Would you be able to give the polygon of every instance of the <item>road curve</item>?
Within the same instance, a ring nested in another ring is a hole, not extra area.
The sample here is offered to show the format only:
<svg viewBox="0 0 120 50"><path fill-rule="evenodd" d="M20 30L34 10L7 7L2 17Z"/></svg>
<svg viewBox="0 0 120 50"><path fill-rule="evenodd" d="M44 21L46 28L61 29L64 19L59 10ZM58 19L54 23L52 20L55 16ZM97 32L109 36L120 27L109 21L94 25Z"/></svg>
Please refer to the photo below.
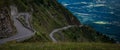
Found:
<svg viewBox="0 0 120 50"><path fill-rule="evenodd" d="M54 34L59 31L68 29L72 27L75 27L75 25L70 25L68 26L56 29L53 30L49 35L53 42L57 42L58 41L54 38ZM84 26L82 25L78 26L80 27Z"/></svg>
<svg viewBox="0 0 120 50"><path fill-rule="evenodd" d="M0 44L1 44L5 43L9 41L13 41L16 40L18 42L28 39L35 34L35 32L30 30L31 29L28 29L22 25L22 23L16 19L21 15L25 15L26 19L26 21L29 25L28 19L32 16L28 13L18 13L17 9L18 8L14 6L10 6L11 10L11 18L14 22L14 26L15 26L17 31L16 35L6 38L2 39L0 39Z"/></svg>

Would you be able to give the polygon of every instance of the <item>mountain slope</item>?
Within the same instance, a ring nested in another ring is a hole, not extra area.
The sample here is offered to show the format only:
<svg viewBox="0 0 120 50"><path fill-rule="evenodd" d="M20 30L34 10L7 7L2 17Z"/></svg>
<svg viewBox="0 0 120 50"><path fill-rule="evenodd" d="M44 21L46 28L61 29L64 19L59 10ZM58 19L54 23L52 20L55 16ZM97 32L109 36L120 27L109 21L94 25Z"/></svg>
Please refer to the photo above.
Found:
<svg viewBox="0 0 120 50"><path fill-rule="evenodd" d="M10 6L13 5L16 7L17 7L19 13L20 12L28 12L32 17L28 20L30 21L30 25L35 29L36 33L33 37L25 41L29 42L33 41L31 42L39 41L44 42L48 42L52 41L52 40L49 35L53 30L54 32L54 29L56 29L71 25L74 25L75 27L70 28L63 31L61 30L57 32L61 32L59 34L57 33L54 34L54 39L55 37L58 41L73 42L109 42L113 43L115 42L114 40L110 38L105 36L106 35L101 35L93 29L87 26L78 27L80 26L78 25L82 25L80 23L75 16L71 15L73 14L71 13L57 2L56 0L9 0L7 1L1 0L1 3L0 4L2 8L5 3L6 8L7 6L9 10L8 12L10 12ZM21 18L19 18L20 22L23 23L23 26L27 26L27 25L23 19ZM62 38L63 37L65 38Z"/></svg>

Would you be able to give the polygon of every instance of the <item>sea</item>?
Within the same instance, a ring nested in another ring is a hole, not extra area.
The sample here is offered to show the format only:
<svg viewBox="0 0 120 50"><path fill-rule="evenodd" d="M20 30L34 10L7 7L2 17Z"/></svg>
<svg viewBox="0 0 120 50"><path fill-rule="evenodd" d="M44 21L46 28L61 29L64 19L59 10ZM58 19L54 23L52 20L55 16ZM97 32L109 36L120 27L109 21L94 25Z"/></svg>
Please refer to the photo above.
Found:
<svg viewBox="0 0 120 50"><path fill-rule="evenodd" d="M114 38L116 40L120 42L120 0L59 0L57 1L61 4L77 17L77 18L82 24L90 26L96 30L96 31L100 32L105 35L109 36L110 38Z"/></svg>

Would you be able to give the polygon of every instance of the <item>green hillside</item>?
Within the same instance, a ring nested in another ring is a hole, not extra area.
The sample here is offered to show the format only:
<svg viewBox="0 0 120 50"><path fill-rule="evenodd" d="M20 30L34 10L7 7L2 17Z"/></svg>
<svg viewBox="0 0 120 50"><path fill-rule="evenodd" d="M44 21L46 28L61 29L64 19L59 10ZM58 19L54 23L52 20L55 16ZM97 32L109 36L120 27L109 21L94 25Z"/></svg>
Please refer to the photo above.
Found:
<svg viewBox="0 0 120 50"><path fill-rule="evenodd" d="M21 10L24 11L30 11L31 7L33 9L32 16L33 14L32 18L32 22L31 23L34 28L37 32L36 31L36 35L35 38L34 36L32 40L35 41L35 40L39 41L37 40L42 41L51 41L51 39L49 37L49 33L54 29L62 27L69 25L75 25L73 24L78 25L80 24L78 20L68 11L63 7L56 2L56 0L52 1L54 0L33 0L29 1L25 0L18 0L14 3L18 3L15 5L19 5L17 6L22 9L19 9L20 12Z"/></svg>

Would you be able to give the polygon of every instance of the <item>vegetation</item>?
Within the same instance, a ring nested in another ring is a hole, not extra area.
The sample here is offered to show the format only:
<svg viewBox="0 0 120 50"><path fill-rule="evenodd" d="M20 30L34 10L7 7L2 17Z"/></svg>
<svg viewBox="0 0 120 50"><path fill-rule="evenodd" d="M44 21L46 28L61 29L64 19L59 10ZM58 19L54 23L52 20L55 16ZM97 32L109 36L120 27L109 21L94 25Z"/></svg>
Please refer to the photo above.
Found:
<svg viewBox="0 0 120 50"><path fill-rule="evenodd" d="M35 36L27 41L44 41L45 42L46 41L47 42L52 40L49 38L49 33L53 30L57 28L63 27L68 25L71 24L76 24L74 25L79 24L79 21L68 11L65 10L63 6L59 5L56 0L52 1L53 0L15 0L17 1L13 1L16 6L18 6L19 11L23 11L26 12L24 11L30 12L31 11L33 13L32 16L33 14L32 18L32 22L31 23L35 30L37 31Z"/></svg>
<svg viewBox="0 0 120 50"><path fill-rule="evenodd" d="M62 43L63 42L59 43L46 43L40 42L37 42L33 43L8 43L0 46L0 50L119 50L120 48L120 44L116 44L102 43L76 43L70 42L72 43L68 42L70 43L66 42Z"/></svg>
<svg viewBox="0 0 120 50"><path fill-rule="evenodd" d="M68 41L77 42L100 42L98 43L106 42L115 43L115 41L111 38L107 37L107 36L102 34L102 33L97 32L93 29L87 26L84 26L80 28L78 27L73 27L66 30L63 30L56 33L54 37L59 41L65 41L70 42Z"/></svg>

